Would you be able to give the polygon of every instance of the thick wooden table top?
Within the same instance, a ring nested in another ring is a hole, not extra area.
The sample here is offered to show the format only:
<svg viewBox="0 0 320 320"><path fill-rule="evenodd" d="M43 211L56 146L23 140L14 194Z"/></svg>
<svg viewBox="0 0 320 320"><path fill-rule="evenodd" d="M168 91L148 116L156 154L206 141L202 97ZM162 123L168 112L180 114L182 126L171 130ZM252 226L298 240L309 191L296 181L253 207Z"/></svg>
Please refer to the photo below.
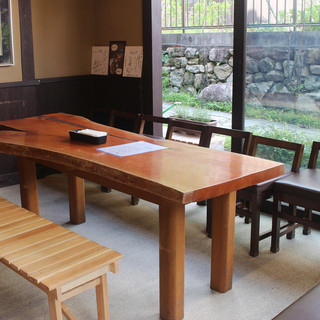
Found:
<svg viewBox="0 0 320 320"><path fill-rule="evenodd" d="M83 117L60 113L34 117L0 122L0 152L12 154L31 158L36 160L54 163L64 167L67 172L77 175L82 172L85 178L90 178L90 175L97 177L105 177L110 182L130 188L141 190L146 193L146 200L151 197L156 203L158 198L185 204L211 198L243 188L280 175L285 171L282 164L271 161L224 151L209 149L167 140L158 140L95 123ZM167 149L124 157L118 157L96 150L98 148L129 143L136 141L145 141L167 147ZM98 146L70 140L68 130L87 128L108 132L107 143ZM9 128L23 131L4 130Z"/></svg>

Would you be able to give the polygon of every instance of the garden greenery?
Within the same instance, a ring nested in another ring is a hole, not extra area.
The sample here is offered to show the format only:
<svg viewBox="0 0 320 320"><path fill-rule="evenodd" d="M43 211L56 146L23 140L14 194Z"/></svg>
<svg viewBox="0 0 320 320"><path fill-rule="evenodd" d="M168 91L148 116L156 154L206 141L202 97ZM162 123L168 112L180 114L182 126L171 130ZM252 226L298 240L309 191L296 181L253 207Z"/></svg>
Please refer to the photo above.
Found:
<svg viewBox="0 0 320 320"><path fill-rule="evenodd" d="M309 135L301 131L290 128L291 124L303 128L309 128L320 129L320 118L318 114L307 112L298 111L290 109L284 109L265 107L255 107L246 105L246 117L267 120L282 124L282 126L271 125L263 128L259 127L254 127L250 129L254 135L258 135L278 139L304 144L304 155L302 161L301 167L306 169L311 149L312 141L320 141L320 133ZM180 114L180 118L191 118L189 108L185 107L192 107L200 113L206 110L211 110L230 113L232 112L232 104L225 102L202 101L193 94L186 92L180 92L176 93L170 89L167 83L167 79L163 79L163 101L177 104L175 111ZM291 164L293 155L292 152L276 148L270 151L270 147L262 146L257 149L257 156L268 159L285 163L288 170ZM226 138L224 145L225 150L230 150L231 146L231 140Z"/></svg>

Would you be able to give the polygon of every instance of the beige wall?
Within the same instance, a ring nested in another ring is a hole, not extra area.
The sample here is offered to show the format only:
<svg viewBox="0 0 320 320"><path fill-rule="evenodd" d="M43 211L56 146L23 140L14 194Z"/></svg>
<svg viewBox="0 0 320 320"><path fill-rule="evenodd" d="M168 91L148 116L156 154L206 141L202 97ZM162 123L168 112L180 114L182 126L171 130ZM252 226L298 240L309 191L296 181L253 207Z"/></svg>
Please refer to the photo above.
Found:
<svg viewBox="0 0 320 320"><path fill-rule="evenodd" d="M101 0L96 0L96 20L95 45L108 45L110 41L126 41L126 45L142 45L143 41L142 36L142 0L123 0L119 1Z"/></svg>
<svg viewBox="0 0 320 320"><path fill-rule="evenodd" d="M36 79L90 74L91 60L91 46L96 45L108 45L112 40L126 41L128 45L142 45L142 0L123 0L119 1L99 0L31 0L34 56L35 74ZM21 62L20 35L19 29L18 0L12 0L13 4L14 37L15 65L8 67L0 67L0 82L22 81Z"/></svg>
<svg viewBox="0 0 320 320"><path fill-rule="evenodd" d="M18 0L12 0L12 13L14 48L14 65L10 66L6 66L0 67L0 83L20 81L22 80L21 59L20 35L19 15Z"/></svg>
<svg viewBox="0 0 320 320"><path fill-rule="evenodd" d="M90 74L91 60L91 47L94 45L108 45L109 41L114 40L123 40L127 41L127 45L142 45L142 0L123 0L119 1L99 0L32 0L32 11L35 65L35 74L36 78L43 78Z"/></svg>
<svg viewBox="0 0 320 320"><path fill-rule="evenodd" d="M35 72L35 78L60 77L88 74L90 71L91 47L93 42L94 32L94 20L92 0L32 0L32 19L34 50Z"/></svg>

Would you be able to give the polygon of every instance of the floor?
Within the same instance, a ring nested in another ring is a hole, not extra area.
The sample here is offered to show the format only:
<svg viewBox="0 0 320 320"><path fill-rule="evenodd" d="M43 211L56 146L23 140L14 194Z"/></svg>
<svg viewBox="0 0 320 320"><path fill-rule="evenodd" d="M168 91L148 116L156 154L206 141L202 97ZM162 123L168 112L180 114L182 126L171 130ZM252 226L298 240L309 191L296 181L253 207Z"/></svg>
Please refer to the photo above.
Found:
<svg viewBox="0 0 320 320"><path fill-rule="evenodd" d="M320 282L320 232L314 231L308 236L304 236L299 228L294 240L281 239L281 250L276 254L270 253L270 239L266 239L260 243L260 255L254 259L248 255L249 232L250 226L245 224L241 218L236 219L233 289L223 295L209 289L210 265L210 242L205 233L205 208L191 203L186 209L185 320L197 319L216 320L270 320L283 309ZM86 199L87 221L80 225L70 225L68 217L68 200L66 194L66 177L60 173L39 180L39 196L41 215L99 243L122 253L124 257L120 262L120 269L118 274L109 274L108 281L111 319L126 320L146 320L159 319L158 260L158 206L142 200L136 206L130 206L130 196L113 190L109 193L102 193L98 185L86 182ZM9 269L0 264L0 320L38 320L49 319L47 299L45 294ZM67 301L67 305L81 319L86 320L97 319L94 290L90 290ZM0 196L19 204L19 187L16 185L0 189ZM268 228L270 224L270 217L263 217L262 228Z"/></svg>

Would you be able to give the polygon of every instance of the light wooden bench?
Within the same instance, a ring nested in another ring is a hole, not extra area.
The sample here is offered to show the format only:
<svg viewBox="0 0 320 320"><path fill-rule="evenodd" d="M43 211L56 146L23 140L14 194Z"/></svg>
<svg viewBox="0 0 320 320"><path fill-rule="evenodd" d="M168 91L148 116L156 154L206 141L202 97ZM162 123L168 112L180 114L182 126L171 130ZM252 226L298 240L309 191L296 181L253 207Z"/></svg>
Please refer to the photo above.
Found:
<svg viewBox="0 0 320 320"><path fill-rule="evenodd" d="M96 291L98 319L109 319L109 313L107 287L107 271L118 272L118 260L123 256L117 252L113 251L33 213L0 197L0 261L48 294L50 319L62 320L62 314L69 320L77 319L63 302L66 300L88 289L95 287Z"/></svg>

